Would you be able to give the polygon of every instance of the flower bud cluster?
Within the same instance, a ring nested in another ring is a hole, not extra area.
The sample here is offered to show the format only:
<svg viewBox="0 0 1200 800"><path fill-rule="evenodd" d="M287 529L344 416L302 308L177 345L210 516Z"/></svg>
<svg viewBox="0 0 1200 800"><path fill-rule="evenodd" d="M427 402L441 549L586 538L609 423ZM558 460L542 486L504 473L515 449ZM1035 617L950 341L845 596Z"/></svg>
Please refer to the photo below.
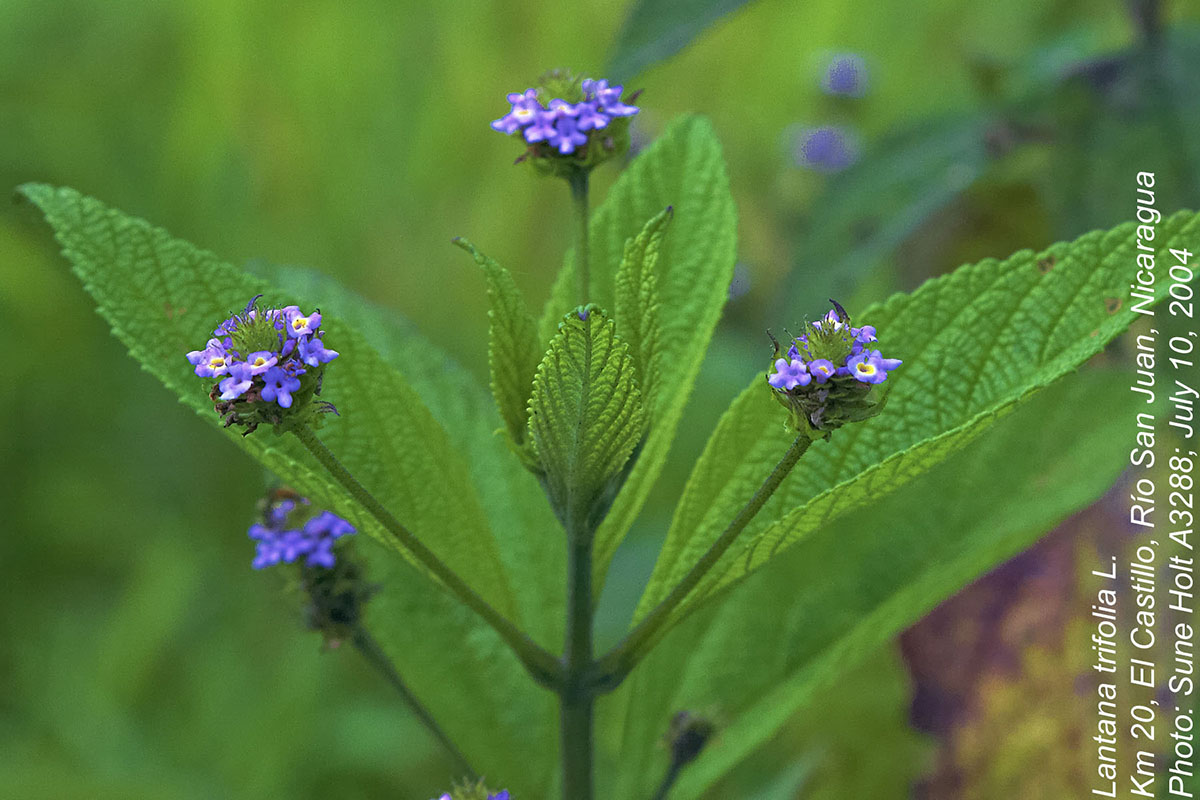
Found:
<svg viewBox="0 0 1200 800"><path fill-rule="evenodd" d="M890 373L902 364L902 360L884 357L880 350L869 347L878 340L874 326L851 327L849 315L835 302L834 308L818 321L806 324L804 332L792 340L785 353L776 342L773 369L766 376L776 398L793 412L793 423L798 430L810 429L823 435L847 423L866 419L879 413L883 402L872 394L872 387L885 381Z"/></svg>
<svg viewBox="0 0 1200 800"><path fill-rule="evenodd" d="M508 135L519 134L528 146L526 157L537 159L562 159L567 157L578 166L590 166L628 148L628 120L640 110L621 101L622 86L609 86L607 80L577 79L567 73L555 72L543 77L543 86L507 95L511 108L509 112L490 124L493 129Z"/></svg>
<svg viewBox="0 0 1200 800"><path fill-rule="evenodd" d="M336 562L333 547L336 540L345 535L356 533L356 529L347 521L327 510L315 511L308 499L289 493L276 493L263 502L262 522L251 525L247 535L257 543L256 556L252 563L253 569L261 569L281 563L293 563L303 557L307 567L333 568Z"/></svg>
<svg viewBox="0 0 1200 800"><path fill-rule="evenodd" d="M227 426L237 424L246 426L248 434L262 422L281 423L287 410L306 407L313 394L319 394L324 365L338 357L339 353L324 346L320 325L322 317L319 311L306 315L295 305L278 308L259 308L256 303L261 295L251 300L242 313L233 315L216 327L204 350L191 351L186 356L197 376L219 380L209 393Z"/></svg>

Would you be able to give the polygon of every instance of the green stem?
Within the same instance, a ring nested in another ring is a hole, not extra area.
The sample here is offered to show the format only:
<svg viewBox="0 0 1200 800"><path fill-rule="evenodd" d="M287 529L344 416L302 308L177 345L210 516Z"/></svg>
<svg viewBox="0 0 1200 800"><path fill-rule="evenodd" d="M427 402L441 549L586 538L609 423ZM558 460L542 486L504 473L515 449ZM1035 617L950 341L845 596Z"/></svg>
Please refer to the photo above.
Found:
<svg viewBox="0 0 1200 800"><path fill-rule="evenodd" d="M682 769L682 765L677 760L672 760L669 768L654 796L652 800L666 800L670 790L674 785Z"/></svg>
<svg viewBox="0 0 1200 800"><path fill-rule="evenodd" d="M560 695L560 738L564 800L591 800L593 793L593 710L595 694L587 679L593 666L592 533L582 524L570 524L568 528L568 548L567 613L564 658L564 678Z"/></svg>
<svg viewBox="0 0 1200 800"><path fill-rule="evenodd" d="M568 180L576 212L577 228L575 259L576 272L578 283L579 304L587 304L590 295L589 246L588 226L589 222L589 172L583 168L571 173Z"/></svg>
<svg viewBox="0 0 1200 800"><path fill-rule="evenodd" d="M593 678L593 686L599 691L610 691L616 688L649 650L656 644L672 614L718 561L775 491L811 444L811 438L801 432L750 500L738 513L709 549L662 601L620 642L607 654L598 660Z"/></svg>
<svg viewBox="0 0 1200 800"><path fill-rule="evenodd" d="M377 520L399 543L412 556L465 604L491 626L511 648L534 679L541 685L553 688L561 682L561 668L554 656L539 646L526 634L493 608L375 499L337 459L311 428L299 425L292 430L308 450L359 504Z"/></svg>
<svg viewBox="0 0 1200 800"><path fill-rule="evenodd" d="M466 758L436 721L430 712L420 702L403 680L379 645L364 627L359 626L355 631L353 642L355 647L371 665L375 667L401 696L403 701L410 711L445 749L454 763L455 768L463 777L474 780L479 777Z"/></svg>

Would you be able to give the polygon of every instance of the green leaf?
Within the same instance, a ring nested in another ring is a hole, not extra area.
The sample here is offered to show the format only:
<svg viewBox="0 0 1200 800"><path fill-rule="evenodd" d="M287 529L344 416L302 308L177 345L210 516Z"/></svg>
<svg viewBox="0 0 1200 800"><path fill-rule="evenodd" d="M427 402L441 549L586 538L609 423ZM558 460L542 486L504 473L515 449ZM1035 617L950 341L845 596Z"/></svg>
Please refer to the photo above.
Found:
<svg viewBox="0 0 1200 800"><path fill-rule="evenodd" d="M553 752L557 739L557 717L552 695L533 684L525 671L486 624L445 592L435 591L408 566L376 547L367 550L371 580L381 588L369 607L368 624L410 686L478 769L511 787L524 786L522 796L548 796L552 763L525 757L528 752ZM494 435L500 422L492 399L481 381L457 364L402 316L370 303L321 272L254 261L249 269L294 297L321 298L322 311L353 325L376 345L383 357L404 376L445 430L455 451L470 453L469 466L513 586L520 587L516 600L525 631L552 652L560 649L564 614L564 537L535 477L527 471L512 468L512 453L502 437Z"/></svg>
<svg viewBox="0 0 1200 800"><path fill-rule="evenodd" d="M630 80L651 65L676 54L712 24L742 7L749 0L639 0L629 13L614 43L606 74L615 82Z"/></svg>
<svg viewBox="0 0 1200 800"><path fill-rule="evenodd" d="M669 207L647 222L637 237L627 240L622 261L616 276L614 318L623 339L630 344L644 403L647 408L653 409L658 390L659 357L661 353L657 270L662 241L672 219L673 209Z"/></svg>
<svg viewBox="0 0 1200 800"><path fill-rule="evenodd" d="M510 274L494 260L484 255L465 239L457 238L455 244L470 253L486 276L490 303L489 356L492 392L498 409L514 445L519 450L524 443L528 425L527 408L535 372L543 354L536 323Z"/></svg>
<svg viewBox="0 0 1200 800"><path fill-rule="evenodd" d="M656 269L660 313L658 393L647 413L653 423L631 472L596 535L594 547L595 587L598 594L611 557L636 517L661 470L727 295L735 261L737 220L720 146L710 123L702 117L686 117L672 123L657 141L640 154L622 175L597 210L590 223L591 300L604 308L616 307L616 280L627 240L637 237L648 220L673 206L672 234L661 241ZM542 341L551 339L561 315L574 306L575 268L570 256L558 277L542 319Z"/></svg>
<svg viewBox="0 0 1200 800"><path fill-rule="evenodd" d="M451 447L446 435L402 376L384 362L363 336L334 316L323 319L327 343L342 354L326 371L323 395L336 403L342 415L324 426L321 436L357 479L500 612L512 617L515 604L484 510L470 482L465 457ZM257 294L266 294L269 302L291 300L263 282L141 220L109 208L70 189L33 184L22 187L23 194L43 211L73 267L117 336L140 363L216 429L222 427L208 399L208 386L194 375L183 354L203 344L216 324ZM294 488L351 520L356 526L407 555L391 537L327 476L292 436L277 436L266 429L245 437L226 429L225 435Z"/></svg>
<svg viewBox="0 0 1200 800"><path fill-rule="evenodd" d="M249 264L249 269L292 296L320 300L322 311L347 322L368 337L385 359L404 376L445 431L455 452L469 453L468 466L513 587L520 587L515 596L525 631L552 653L560 649L563 630L565 591L564 576L565 550L561 527L547 504L537 479L527 471L512 469L512 453L504 438L495 434L501 423L492 399L481 381L448 356L409 321L394 312L372 304L323 273L298 267L278 266L259 261Z"/></svg>
<svg viewBox="0 0 1200 800"><path fill-rule="evenodd" d="M791 717L819 700L832 684L902 630L981 573L1029 545L1056 522L1092 501L1112 485L1126 457L1128 420L1140 401L1128 391L1127 375L1113 370L1094 370L1057 383L960 452L895 493L822 526L718 602L708 604L669 633L619 691L606 713L623 725L622 748L611 757L622 766L614 796L644 796L667 765L654 746L675 710L712 709L723 722L718 747L711 747L684 773L672 798L694 798L774 734Z"/></svg>
<svg viewBox="0 0 1200 800"><path fill-rule="evenodd" d="M873 502L946 459L1032 395L1095 355L1137 317L1130 304L1129 271L1137 250L1134 224L1090 233L1071 243L1058 243L1039 255L1023 250L1005 261L987 260L928 282L911 295L899 294L855 319L878 327L882 349L906 362L889 381L888 407L879 417L836 432L830 442L813 447L735 544L674 615L676 620L705 598L743 579L778 553L845 512ZM725 414L693 472L636 616L643 617L682 577L759 485L786 447L790 437L760 375ZM1157 227L1159 249L1192 242L1200 225L1192 212L1180 212ZM1165 295L1166 283L1158 284L1158 297Z"/></svg>
<svg viewBox="0 0 1200 800"><path fill-rule="evenodd" d="M590 527L607 508L608 495L645 430L645 417L628 347L616 334L615 324L598 309L591 306L567 314L537 371L530 406L529 426L535 454L543 469L546 489L556 513L567 527L586 521Z"/></svg>

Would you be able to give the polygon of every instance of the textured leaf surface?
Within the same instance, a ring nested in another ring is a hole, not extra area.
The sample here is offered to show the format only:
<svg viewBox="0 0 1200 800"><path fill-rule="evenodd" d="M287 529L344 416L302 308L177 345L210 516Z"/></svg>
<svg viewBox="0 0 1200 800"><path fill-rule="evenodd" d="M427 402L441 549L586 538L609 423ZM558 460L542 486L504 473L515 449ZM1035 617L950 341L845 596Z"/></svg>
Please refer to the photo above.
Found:
<svg viewBox="0 0 1200 800"><path fill-rule="evenodd" d="M649 408L653 408L657 394L661 347L657 271L661 247L672 217L672 209L668 208L649 221L638 236L626 242L623 258L616 277L614 317L622 338L630 344L644 403Z"/></svg>
<svg viewBox="0 0 1200 800"><path fill-rule="evenodd" d="M501 422L484 383L453 360L404 317L369 302L326 275L313 270L255 262L249 269L292 296L320 300L322 310L352 325L369 338L383 357L404 376L446 432L455 451L470 454L468 465L516 595L520 618L527 633L552 652L560 650L563 628L565 548L561 528L545 500L541 486L530 472L513 468L513 454L501 435L495 434Z"/></svg>
<svg viewBox="0 0 1200 800"><path fill-rule="evenodd" d="M486 624L443 591L436 591L411 568L376 546L367 550L371 580L381 587L369 608L368 625L411 687L478 768L512 786L526 786L526 796L545 796L552 773L550 762L522 757L527 752L552 752L556 746L556 710L550 694L532 684L523 668ZM365 300L325 274L311 270L255 262L250 269L293 297L321 298L322 311L347 322L368 337L383 357L404 376L444 429L456 451L470 453L469 466L516 593L516 601L526 632L554 652L560 648L564 602L562 533L533 474L513 467L511 450L496 431L500 423L493 403L481 381L457 364L404 318Z"/></svg>
<svg viewBox="0 0 1200 800"><path fill-rule="evenodd" d="M685 603L682 611L745 577L782 550L846 511L871 503L947 458L1032 394L1083 363L1128 326L1136 315L1130 308L1129 276L1136 250L1132 223L1104 232L1096 231L1070 243L1059 243L1039 255L1025 250L1004 261L987 260L926 283L911 295L899 294L855 319L878 327L883 349L906 362L891 380L887 410L877 418L836 431L831 441L813 447L734 546ZM788 444L781 413L758 375L723 418L690 479L639 610L639 618L657 603L710 545L730 517L749 498ZM1200 225L1192 212L1181 212L1160 225L1157 243L1161 249L1193 241Z"/></svg>
<svg viewBox="0 0 1200 800"><path fill-rule="evenodd" d="M138 361L202 417L221 427L207 396L209 385L194 375L183 354L204 344L214 326L257 294L265 293L267 302L291 302L272 287L145 222L109 208L70 189L28 184L21 191L45 213L69 261L115 332ZM342 415L328 423L320 434L338 457L364 485L500 611L512 615L516 607L481 504L470 482L466 463L403 377L381 359L362 335L335 317L324 319L328 342L342 353L325 374L325 396L336 403ZM248 437L226 431L233 441L292 486L349 519L360 528L394 545L394 541L322 472L296 440L263 429Z"/></svg>
<svg viewBox="0 0 1200 800"><path fill-rule="evenodd" d="M1072 511L1085 506L1111 485L1125 460L1128 419L1138 402L1127 389L1127 374L1100 369L1067 379L1047 390L968 447L899 491L823 526L717 603L709 604L675 628L637 669L606 710L623 728L622 748L614 757L621 767L613 796L644 796L666 766L664 754L654 747L672 713L681 708L711 709L724 723L718 739L683 775L672 797L693 798L775 733L788 718L809 704L852 667L974 577L1023 548Z"/></svg>
<svg viewBox="0 0 1200 800"><path fill-rule="evenodd" d="M596 308L567 314L538 369L530 402L529 428L535 452L545 472L545 482L551 503L566 525L571 520L590 518L599 508L612 481L618 477L645 430L645 416L628 346L617 336L615 324Z"/></svg>
<svg viewBox="0 0 1200 800"><path fill-rule="evenodd" d="M490 306L489 315L489 360L492 390L498 410L514 443L519 446L524 443L528 425L528 404L535 372L543 354L536 323L510 274L493 259L486 256L465 239L457 239L455 243L471 254L487 279Z"/></svg>
<svg viewBox="0 0 1200 800"><path fill-rule="evenodd" d="M720 145L708 120L700 117L686 117L671 124L657 141L639 155L616 182L590 224L591 301L610 309L615 307L615 281L628 239L638 236L646 222L670 206L674 208L670 233L661 243L656 271L660 306L660 371L655 378L661 388L648 416L654 421L636 463L595 537L595 590L599 592L612 555L632 524L661 470L727 294L735 260L737 220ZM576 283L573 260L569 258L559 276L542 319L542 341L550 340L562 315L575 305L573 294Z"/></svg>
<svg viewBox="0 0 1200 800"><path fill-rule="evenodd" d="M614 45L607 72L611 79L618 82L631 79L652 65L677 53L716 21L745 5L749 0L640 0L633 7L625 21Z"/></svg>

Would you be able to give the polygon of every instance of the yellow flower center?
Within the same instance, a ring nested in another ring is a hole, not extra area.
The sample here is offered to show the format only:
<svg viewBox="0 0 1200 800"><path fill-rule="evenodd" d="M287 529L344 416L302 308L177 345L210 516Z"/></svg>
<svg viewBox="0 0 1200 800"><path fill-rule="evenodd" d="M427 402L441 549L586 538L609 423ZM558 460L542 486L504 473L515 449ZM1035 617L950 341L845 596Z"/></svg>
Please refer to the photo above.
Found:
<svg viewBox="0 0 1200 800"><path fill-rule="evenodd" d="M868 376L876 373L876 368L872 365L866 362L861 362L856 366L856 370L860 373Z"/></svg>
<svg viewBox="0 0 1200 800"><path fill-rule="evenodd" d="M217 356L210 359L210 367L215 368L219 367L224 366L226 362L224 357L220 356Z"/></svg>

